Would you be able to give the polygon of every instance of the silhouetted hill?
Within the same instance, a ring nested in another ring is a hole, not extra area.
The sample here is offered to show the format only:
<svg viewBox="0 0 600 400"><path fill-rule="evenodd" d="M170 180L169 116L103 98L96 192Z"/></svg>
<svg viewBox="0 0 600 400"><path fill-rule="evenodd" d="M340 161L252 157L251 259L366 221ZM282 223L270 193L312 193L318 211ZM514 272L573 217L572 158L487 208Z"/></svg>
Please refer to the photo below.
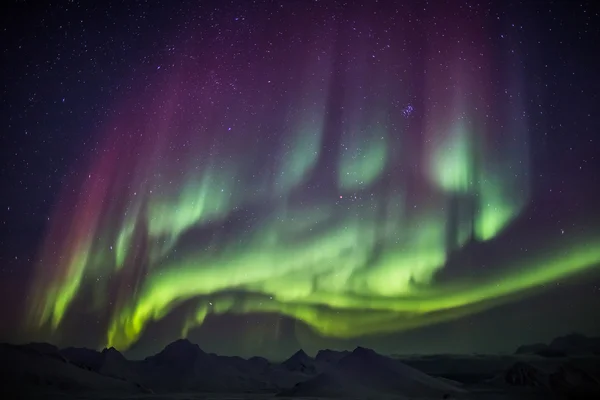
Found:
<svg viewBox="0 0 600 400"><path fill-rule="evenodd" d="M294 371L311 374L316 372L315 360L307 355L303 350L299 350L293 355L289 359L285 360L282 364L286 369L290 371Z"/></svg>
<svg viewBox="0 0 600 400"><path fill-rule="evenodd" d="M600 337L588 337L584 335L576 333L571 334L555 338L549 344L539 343L521 346L517 348L515 354L528 354L537 355L545 357L561 357L583 355L600 355Z"/></svg>
<svg viewBox="0 0 600 400"><path fill-rule="evenodd" d="M433 396L437 398L447 395L463 392L463 390L448 383L427 375L396 360L380 355L369 349L358 347L352 352L330 365L326 371L313 378L298 384L293 388L282 392L281 395L290 396L335 397L385 395L399 395L415 397Z"/></svg>
<svg viewBox="0 0 600 400"><path fill-rule="evenodd" d="M515 386L534 387L548 387L548 378L542 371L528 363L522 362L517 362L505 372L503 378L505 383Z"/></svg>
<svg viewBox="0 0 600 400"><path fill-rule="evenodd" d="M16 394L23 398L43 397L51 393L73 393L96 392L138 394L150 392L135 383L100 374L87 368L83 368L58 355L58 353L46 352L51 347L29 346L17 346L5 344L0 344L0 386L3 393L9 398Z"/></svg>
<svg viewBox="0 0 600 400"><path fill-rule="evenodd" d="M27 344L23 345L23 347L31 349L43 354L57 354L59 351L58 347L55 346L51 344L47 343L32 342Z"/></svg>
<svg viewBox="0 0 600 400"><path fill-rule="evenodd" d="M199 359L207 357L207 353L201 350L199 346L190 342L188 339L180 339L169 344L160 352L155 355L147 357L144 361L158 365L173 365L178 367L192 365Z"/></svg>
<svg viewBox="0 0 600 400"><path fill-rule="evenodd" d="M541 351L543 351L549 347L547 344L541 343L536 343L534 344L519 346L515 352L515 354L535 354Z"/></svg>

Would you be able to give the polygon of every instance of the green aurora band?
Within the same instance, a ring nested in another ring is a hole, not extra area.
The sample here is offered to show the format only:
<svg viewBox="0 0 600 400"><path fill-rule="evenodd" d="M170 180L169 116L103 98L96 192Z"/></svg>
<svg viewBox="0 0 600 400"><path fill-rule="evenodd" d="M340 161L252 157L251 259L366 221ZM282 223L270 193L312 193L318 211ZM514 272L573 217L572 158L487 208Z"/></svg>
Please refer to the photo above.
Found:
<svg viewBox="0 0 600 400"><path fill-rule="evenodd" d="M251 115L230 133L221 123L225 100L210 106L215 115L202 122L189 110L191 125L174 110L184 100L174 94L162 101L157 117L144 115L130 118L142 122L142 128L116 120L113 134L78 185L67 184L47 236L30 296L29 323L58 332L76 301L93 293L86 311L109 313L105 345L125 350L137 341L151 322L159 321L184 304L196 304L179 326L182 336L201 324L209 314L240 313L277 313L299 319L323 336L345 338L411 329L475 313L519 297L556 280L597 267L600 260L600 231L588 232L570 242L549 237L543 248L505 257L489 273L454 279L438 279L439 274L460 254L480 245L491 246L520 217L529 200L526 121L505 125L501 136L476 121L480 116L461 93L451 95L445 115L430 109L421 147L410 144L410 127L392 128L406 119L396 107L386 104L384 94L380 104L355 106L348 100L359 97L359 85L347 88L347 105L339 118L347 122L336 140L330 138L336 129L329 120L328 87L336 86L332 71L315 64L298 81L305 91L299 104L290 100ZM276 136L257 142L267 129L261 122L273 114L287 115ZM122 135L121 130L147 131L147 135Z"/></svg>

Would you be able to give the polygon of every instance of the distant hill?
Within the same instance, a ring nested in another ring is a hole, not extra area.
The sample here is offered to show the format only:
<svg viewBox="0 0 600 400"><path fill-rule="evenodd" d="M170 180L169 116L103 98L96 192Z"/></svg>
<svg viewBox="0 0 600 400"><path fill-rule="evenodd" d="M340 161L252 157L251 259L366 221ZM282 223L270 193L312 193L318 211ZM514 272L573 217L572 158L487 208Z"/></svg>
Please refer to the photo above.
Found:
<svg viewBox="0 0 600 400"><path fill-rule="evenodd" d="M435 378L393 359L378 354L372 350L359 347L332 364L324 372L313 378L298 384L294 388L281 392L282 396L335 397L345 397L381 395L399 395L414 398L426 397L439 398L453 394L466 392L464 390L439 379Z"/></svg>
<svg viewBox="0 0 600 400"><path fill-rule="evenodd" d="M13 398L16 393L24 398L43 397L50 393L102 392L135 394L150 393L152 392L137 383L100 374L71 362L56 351L52 351L50 346L31 345L19 346L0 344L0 392L3 398Z"/></svg>
<svg viewBox="0 0 600 400"><path fill-rule="evenodd" d="M561 357L572 356L593 355L600 356L600 337L588 337L584 335L576 333L571 334L555 338L549 344L539 343L521 346L516 350L515 354L528 354L537 355L545 357Z"/></svg>
<svg viewBox="0 0 600 400"><path fill-rule="evenodd" d="M282 366L291 371L296 371L309 374L314 374L316 371L316 365L315 360L307 355L303 350L300 350L293 355L282 363Z"/></svg>

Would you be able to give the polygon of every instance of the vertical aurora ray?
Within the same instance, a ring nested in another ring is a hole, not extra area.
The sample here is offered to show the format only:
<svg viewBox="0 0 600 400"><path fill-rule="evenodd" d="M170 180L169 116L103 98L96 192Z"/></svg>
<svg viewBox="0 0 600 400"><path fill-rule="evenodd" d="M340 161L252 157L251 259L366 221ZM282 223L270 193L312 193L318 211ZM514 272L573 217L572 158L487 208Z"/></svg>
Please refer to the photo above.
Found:
<svg viewBox="0 0 600 400"><path fill-rule="evenodd" d="M322 124L313 122L305 127L300 128L296 134L292 136L288 143L283 144L285 149L282 156L282 160L280 168L280 172L276 179L275 186L275 192L288 194L294 188L305 181L307 176L318 161L321 146Z"/></svg>
<svg viewBox="0 0 600 400"><path fill-rule="evenodd" d="M484 112L481 105L491 103L490 66L485 63L477 70L473 70L463 61L467 58L481 56L477 52L486 45L479 41L473 41L469 48L458 48L452 43L437 43L437 45L448 45L450 56L458 60L451 63L452 75L442 74L433 78L437 81L432 87L432 91L439 91L439 101L431 106L432 118L428 121L426 155L428 162L428 178L451 200L451 207L458 207L454 214L459 215L457 223L459 242L463 243L470 237L483 241L492 240L519 215L528 200L528 193L526 189L528 162L526 148L526 130L515 122L514 115L523 109L523 104L510 104L510 112L502 114L507 105L499 104L498 109ZM503 120L512 121L507 124L492 124L490 120L495 115L502 115ZM445 81L445 86L440 86L439 80Z"/></svg>
<svg viewBox="0 0 600 400"><path fill-rule="evenodd" d="M473 147L472 135L465 125L463 121L459 121L452 127L447 135L435 148L431 157L431 179L443 190L447 192L464 193L472 192L475 177L473 171L475 164L473 157L474 152L478 150Z"/></svg>
<svg viewBox="0 0 600 400"><path fill-rule="evenodd" d="M365 20L362 29L373 29L373 38L365 36L357 41L334 21L327 27L291 26L297 46L279 59L267 61L259 53L243 54L225 49L219 57L236 68L218 68L209 61L180 56L172 70L153 71L155 92L139 94L139 102L123 105L124 112L106 125L104 145L81 170L81 182L65 186L47 234L31 291L30 323L59 332L85 288L94 288L95 304L84 311L92 313L103 307L110 320L105 328L106 344L125 350L137 341L149 325L188 307L176 330L185 335L212 315L259 312L283 314L301 320L322 335L341 338L416 328L471 314L524 295L534 288L599 266L598 228L581 234L577 242L567 243L552 237L553 253L539 247L529 255L516 254L496 262L494 273L448 280L443 273L466 261L462 257L477 245L502 246L502 236L512 224L526 224L521 215L529 201L527 121L513 117L523 113L523 100L505 105L494 97L481 32L462 31L466 21L446 21L447 39L427 40L425 70L413 66L408 56L394 68L376 60L394 57L384 49L372 54L378 31ZM398 76L413 71L423 83L422 93ZM511 75L511 91L520 91L520 81ZM334 39L322 40L320 30L337 33ZM250 49L256 37L237 38ZM464 60L479 59L476 71ZM413 114L403 112L410 101ZM205 51L201 45L190 53Z"/></svg>
<svg viewBox="0 0 600 400"><path fill-rule="evenodd" d="M357 132L344 140L338 177L340 188L345 191L350 191L357 190L371 186L384 170L387 159L387 152L386 133L380 124L373 124L364 129L367 133Z"/></svg>

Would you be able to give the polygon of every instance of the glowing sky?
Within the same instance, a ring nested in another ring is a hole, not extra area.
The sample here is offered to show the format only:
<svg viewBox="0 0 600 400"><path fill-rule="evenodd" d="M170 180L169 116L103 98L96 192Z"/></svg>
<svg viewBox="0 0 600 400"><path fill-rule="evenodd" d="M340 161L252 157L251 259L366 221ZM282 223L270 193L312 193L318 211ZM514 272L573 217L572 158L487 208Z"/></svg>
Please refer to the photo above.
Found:
<svg viewBox="0 0 600 400"><path fill-rule="evenodd" d="M286 10L275 16L258 12L222 21L220 33L200 38L189 25L171 36L165 51L133 66L130 94L112 100L113 113L94 134L97 144L74 164L50 218L29 294L27 325L59 334L76 303L88 313L106 316L108 323L100 326L105 344L126 351L154 324L177 312L175 329L181 337L203 325L208 315L274 313L297 319L323 337L344 338L408 330L456 319L522 298L551 283L596 268L600 262L600 230L596 225L567 240L557 231L543 233L544 240L526 250L496 245L516 227L528 226L526 215L532 200L532 148L522 54L513 47L500 48L486 17L463 10L446 19L438 9L417 17L405 11L365 15L360 11ZM485 248L489 269L476 269L482 258L469 256ZM310 15L319 15L318 23L305 25ZM419 34L416 26L436 26ZM472 272L453 275L453 267Z"/></svg>

